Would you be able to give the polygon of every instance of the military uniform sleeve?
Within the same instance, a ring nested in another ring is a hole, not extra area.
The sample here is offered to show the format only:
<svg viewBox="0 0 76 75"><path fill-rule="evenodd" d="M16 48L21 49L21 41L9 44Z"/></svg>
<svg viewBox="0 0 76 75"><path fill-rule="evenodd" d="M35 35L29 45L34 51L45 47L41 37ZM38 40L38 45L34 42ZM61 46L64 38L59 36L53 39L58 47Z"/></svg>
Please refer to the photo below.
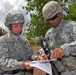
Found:
<svg viewBox="0 0 76 75"><path fill-rule="evenodd" d="M29 60L35 60L38 56L33 50L31 45L27 39L26 38L25 44L27 45L25 45L27 48Z"/></svg>
<svg viewBox="0 0 76 75"><path fill-rule="evenodd" d="M1 40L0 41L0 68L5 71L10 70L23 69L24 69L22 65L23 60L22 62L21 60L21 62L10 58L8 54L8 51L7 44Z"/></svg>
<svg viewBox="0 0 76 75"><path fill-rule="evenodd" d="M61 47L64 52L65 56L68 56L70 54L74 56L76 56L76 26L74 26L73 29L74 30L70 32L72 40L74 40L72 42L63 44Z"/></svg>
<svg viewBox="0 0 76 75"><path fill-rule="evenodd" d="M45 55L45 53L42 47L39 51L40 55L43 56Z"/></svg>

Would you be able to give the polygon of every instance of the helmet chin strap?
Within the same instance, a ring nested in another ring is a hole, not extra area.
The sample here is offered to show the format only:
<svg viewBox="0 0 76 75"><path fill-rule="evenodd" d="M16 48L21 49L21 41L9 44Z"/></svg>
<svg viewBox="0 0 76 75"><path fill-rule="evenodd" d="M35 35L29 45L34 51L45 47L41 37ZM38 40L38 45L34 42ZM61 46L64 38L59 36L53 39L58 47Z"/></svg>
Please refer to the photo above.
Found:
<svg viewBox="0 0 76 75"><path fill-rule="evenodd" d="M13 25L10 25L9 24L8 28L11 32L12 26Z"/></svg>
<svg viewBox="0 0 76 75"><path fill-rule="evenodd" d="M62 13L59 13L58 16L59 24L61 22L62 18Z"/></svg>

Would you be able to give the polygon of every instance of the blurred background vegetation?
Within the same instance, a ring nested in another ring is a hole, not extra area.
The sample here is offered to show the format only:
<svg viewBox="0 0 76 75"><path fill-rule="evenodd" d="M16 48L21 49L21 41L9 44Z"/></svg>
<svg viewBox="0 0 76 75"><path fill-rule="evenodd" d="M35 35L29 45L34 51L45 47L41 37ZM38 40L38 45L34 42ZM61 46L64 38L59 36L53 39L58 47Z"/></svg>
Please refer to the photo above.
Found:
<svg viewBox="0 0 76 75"><path fill-rule="evenodd" d="M6 32L4 29L0 28L0 36L1 36L7 33Z"/></svg>
<svg viewBox="0 0 76 75"><path fill-rule="evenodd" d="M30 42L31 44L35 44L39 45L41 35L42 36L43 36L44 38L45 34L50 27L49 23L45 20L43 19L42 14L42 9L44 5L48 2L50 1L48 0L26 0L27 2L27 4L22 8L27 10L27 13L26 14L30 13L30 17L31 19L29 20L31 21L26 24L27 28L26 30L25 28L25 35L28 37L26 37ZM60 3L60 4L63 8L64 9L63 16L64 19L69 20L76 21L76 0L53 0L56 1ZM53 1L51 0L49 0L51 1ZM38 37L37 39L36 37L37 37ZM35 37L36 39L35 41Z"/></svg>

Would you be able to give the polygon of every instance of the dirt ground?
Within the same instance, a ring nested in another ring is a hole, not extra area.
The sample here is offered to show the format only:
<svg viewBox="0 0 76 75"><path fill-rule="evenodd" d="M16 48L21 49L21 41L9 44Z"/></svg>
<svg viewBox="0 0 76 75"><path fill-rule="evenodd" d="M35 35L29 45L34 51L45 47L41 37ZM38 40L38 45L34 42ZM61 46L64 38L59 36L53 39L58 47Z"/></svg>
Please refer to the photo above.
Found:
<svg viewBox="0 0 76 75"><path fill-rule="evenodd" d="M34 70L34 74L32 75L46 75L46 73L39 69L35 68ZM32 46L33 50L38 54L40 53L38 52L40 48L40 46Z"/></svg>

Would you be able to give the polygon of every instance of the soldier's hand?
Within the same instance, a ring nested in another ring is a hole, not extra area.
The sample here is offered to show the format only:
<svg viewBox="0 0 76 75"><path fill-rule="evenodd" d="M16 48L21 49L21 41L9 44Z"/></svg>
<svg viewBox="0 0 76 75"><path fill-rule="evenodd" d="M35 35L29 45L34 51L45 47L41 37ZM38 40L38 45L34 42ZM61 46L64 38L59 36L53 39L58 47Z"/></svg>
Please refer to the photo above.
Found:
<svg viewBox="0 0 76 75"><path fill-rule="evenodd" d="M48 60L48 59L50 55L51 54L48 54L43 56L44 60Z"/></svg>
<svg viewBox="0 0 76 75"><path fill-rule="evenodd" d="M36 61L39 60L44 60L44 58L43 57L39 55L36 59Z"/></svg>
<svg viewBox="0 0 76 75"><path fill-rule="evenodd" d="M62 49L60 48L55 48L51 54L51 58L57 58L62 59L62 58L64 55L64 53Z"/></svg>
<svg viewBox="0 0 76 75"><path fill-rule="evenodd" d="M22 63L23 67L27 70L33 69L33 67L30 67L30 62L32 61L26 61Z"/></svg>
<svg viewBox="0 0 76 75"><path fill-rule="evenodd" d="M35 59L37 60L48 60L48 56L50 55L43 55L45 56L40 56Z"/></svg>

